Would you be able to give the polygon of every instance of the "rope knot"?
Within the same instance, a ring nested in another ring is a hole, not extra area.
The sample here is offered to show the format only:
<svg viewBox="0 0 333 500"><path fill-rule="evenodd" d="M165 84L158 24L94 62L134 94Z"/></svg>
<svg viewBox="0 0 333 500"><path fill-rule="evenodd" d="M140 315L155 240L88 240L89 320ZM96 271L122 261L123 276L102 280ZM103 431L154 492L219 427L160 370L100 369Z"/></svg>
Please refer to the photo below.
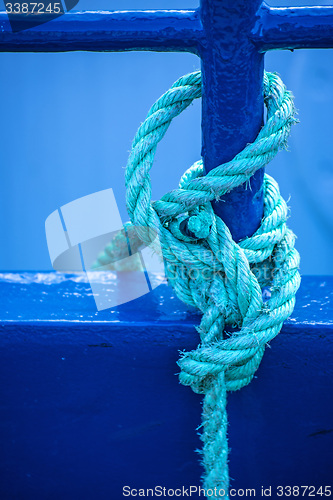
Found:
<svg viewBox="0 0 333 500"><path fill-rule="evenodd" d="M159 237L165 264L166 274L178 297L184 302L199 309L202 315L199 331L201 343L196 350L182 353L178 363L181 369L180 382L191 387L196 392L205 394L203 410L203 461L206 471L205 488L220 487L228 491L226 392L242 388L251 381L261 361L265 347L280 331L283 323L293 311L296 292L300 284L298 252L294 248L294 236L286 224L288 210L275 180L265 173L263 186L264 198L264 214L260 226L253 236L237 243L233 239L227 226L213 211L210 203L242 184L247 183L256 171L265 167L285 145L292 125L296 121L293 97L276 74L265 72L263 86L267 118L255 141L247 146L235 158L205 174L202 160L194 164L182 177L178 188L168 193L156 202L151 202L151 186L149 172L152 166L157 145L166 132L173 118L181 113L195 99L201 96L201 72L196 72L182 77L152 106L147 118L136 134L126 169L127 206L133 227L151 226Z"/></svg>
<svg viewBox="0 0 333 500"><path fill-rule="evenodd" d="M179 376L180 382L184 385L190 386L194 392L204 394L211 389L211 385L215 382L217 377L224 372L227 391L233 391L238 390L248 384L253 378L262 358L264 351L264 345L257 339L257 345L250 348L246 347L249 342L253 346L252 338L242 338L237 334L227 339L221 339L207 345L202 344L195 350L188 352L183 352L178 362L181 372ZM238 345L238 348L235 347L235 341ZM253 332L247 335L253 335Z"/></svg>

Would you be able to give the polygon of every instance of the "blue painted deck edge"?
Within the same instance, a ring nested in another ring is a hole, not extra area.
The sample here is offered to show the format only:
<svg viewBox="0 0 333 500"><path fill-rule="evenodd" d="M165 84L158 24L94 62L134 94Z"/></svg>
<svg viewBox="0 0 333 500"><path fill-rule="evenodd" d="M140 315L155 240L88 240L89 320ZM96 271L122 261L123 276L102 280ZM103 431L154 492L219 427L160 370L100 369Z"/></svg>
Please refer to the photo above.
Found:
<svg viewBox="0 0 333 500"><path fill-rule="evenodd" d="M178 327L182 330L193 330L193 325L198 324L200 317L196 310L181 303L174 294L171 288L165 284L161 284L152 292L126 304L104 311L97 311L89 284L83 275L63 275L59 273L48 272L32 273L0 273L0 324L3 328L11 326L16 327L65 327L73 329L105 328L109 329L140 327L159 328ZM285 323L283 330L287 332L304 328L311 329L333 329L333 276L304 276L297 295L295 309L292 315ZM117 289L117 278L110 272L110 287Z"/></svg>
<svg viewBox="0 0 333 500"><path fill-rule="evenodd" d="M200 322L197 313L183 305L166 285L161 285L148 295L110 311L97 312L87 283L74 281L75 277L58 277L54 284L54 273L5 273L0 279L0 441L0 500L92 500L121 500L123 485L138 488L199 486L202 472L196 450L202 446L196 431L200 423L201 397L179 384L177 379L179 350L196 348L199 336L194 327ZM230 471L233 488L255 488L260 498L261 486L267 487L308 485L318 488L332 483L333 449L333 277L304 277L294 313L268 348L255 378L249 386L228 396Z"/></svg>

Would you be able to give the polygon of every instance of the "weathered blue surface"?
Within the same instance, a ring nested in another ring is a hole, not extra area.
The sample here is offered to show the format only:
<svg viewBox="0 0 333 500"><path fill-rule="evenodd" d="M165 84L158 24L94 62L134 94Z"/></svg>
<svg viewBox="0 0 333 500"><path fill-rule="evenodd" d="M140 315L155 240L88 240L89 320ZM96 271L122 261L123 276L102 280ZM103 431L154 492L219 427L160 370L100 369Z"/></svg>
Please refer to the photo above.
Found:
<svg viewBox="0 0 333 500"><path fill-rule="evenodd" d="M197 53L200 39L202 35L202 29L198 13L194 10L172 11L138 11L69 12L55 20L33 28L15 33L11 32L8 18L5 12L0 12L0 24L2 28L0 35L0 51L29 52L57 52L81 50L90 51L115 51L138 50L171 51L187 51Z"/></svg>
<svg viewBox="0 0 333 500"><path fill-rule="evenodd" d="M257 24L254 28L252 35L252 39L263 52L276 49L320 48L332 48L333 44L333 6L297 7L288 7L274 8L270 7L264 3L258 14Z"/></svg>
<svg viewBox="0 0 333 500"><path fill-rule="evenodd" d="M137 10L133 11L105 11L69 12L51 22L20 32L12 33L7 14L0 11L0 52L59 52L80 50L97 51L151 50L198 52L205 48L210 37L205 28L205 21L201 23L199 10L174 10L144 11ZM285 7L273 8L257 0L242 4L246 14L247 8L253 10L251 39L256 42L262 51L278 49L311 48L333 48L333 6L303 7ZM232 13L234 7L244 0L232 2L225 1L223 6L216 0L202 0L203 9L208 5L217 10L217 17L223 8L227 16ZM222 32L219 37L227 40L231 35L227 32ZM244 13L238 10L237 17L241 18Z"/></svg>
<svg viewBox="0 0 333 500"><path fill-rule="evenodd" d="M264 104L262 87L264 67L264 57L253 44L250 37L256 17L256 13L261 4L261 0L223 0L201 0L201 17L204 33L204 42L201 53L203 81L202 118L202 154L206 171L210 171L219 165L229 161L249 143L254 141L262 125ZM263 215L263 192L262 187L263 171L259 171L252 177L250 185L243 185L222 197L220 202L213 204L214 210L226 223L236 241L253 234L258 228Z"/></svg>
<svg viewBox="0 0 333 500"><path fill-rule="evenodd" d="M122 486L140 487L198 485L201 473L198 457L194 450L201 445L195 431L200 422L201 397L179 384L176 375L178 350L195 348L199 337L193 325L199 324L199 316L179 302L167 285L160 285L154 292L110 311L97 312L89 286L83 277L25 273L2 275L0 283L1 407L0 498L5 499L122 499ZM259 488L263 485L323 485L332 483L333 451L333 277L304 277L294 313L266 352L257 377L249 386L229 396L230 467L233 487ZM109 283L116 292L116 280Z"/></svg>

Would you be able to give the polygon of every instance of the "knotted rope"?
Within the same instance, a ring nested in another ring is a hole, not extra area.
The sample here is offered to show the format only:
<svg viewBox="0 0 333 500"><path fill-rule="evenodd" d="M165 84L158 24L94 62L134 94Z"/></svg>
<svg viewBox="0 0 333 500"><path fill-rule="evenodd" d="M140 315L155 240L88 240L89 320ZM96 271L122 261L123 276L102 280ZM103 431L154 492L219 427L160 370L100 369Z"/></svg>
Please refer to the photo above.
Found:
<svg viewBox="0 0 333 500"><path fill-rule="evenodd" d="M283 324L294 308L296 292L300 284L298 252L294 248L295 237L286 224L288 213L287 207L273 178L266 174L264 180L264 216L260 226L254 235L238 243L234 243L227 225L213 212L210 202L249 180L258 169L262 168L285 146L292 124L296 122L292 96L276 74L265 73L263 85L267 119L257 138L232 160L205 174L202 161L197 162L182 177L179 188L168 193L158 201L151 202L151 184L149 172L152 166L156 149L173 119L189 106L192 101L201 96L201 72L196 72L182 77L153 105L135 137L126 170L127 204L129 215L140 239L147 243L147 232L139 230L142 226L151 228L158 235L162 250L168 279L180 299L186 303L197 307L203 314L198 331L200 335L200 344L196 350L182 353L179 362L181 383L190 386L195 392L205 394L203 407L202 460L205 470L204 487L216 491L210 498L229 498L226 393L243 387L251 381L260 363L266 346L280 331ZM181 229L186 219L192 237L184 235ZM263 291L270 297L264 302Z"/></svg>

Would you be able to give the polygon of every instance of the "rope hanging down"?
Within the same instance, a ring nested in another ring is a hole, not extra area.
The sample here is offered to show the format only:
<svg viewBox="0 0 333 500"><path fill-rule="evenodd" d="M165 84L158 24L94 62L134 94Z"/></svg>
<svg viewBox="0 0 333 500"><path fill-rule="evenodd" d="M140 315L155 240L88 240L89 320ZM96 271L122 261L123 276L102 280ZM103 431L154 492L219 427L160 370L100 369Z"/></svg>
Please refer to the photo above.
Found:
<svg viewBox="0 0 333 500"><path fill-rule="evenodd" d="M300 284L299 255L294 246L295 237L286 224L288 210L274 179L266 174L264 180L264 215L260 227L253 236L235 244L225 223L213 212L210 202L249 180L258 169L262 168L285 146L292 124L296 122L292 96L276 74L265 73L263 82L267 119L257 138L232 160L205 174L202 161L197 162L182 177L179 188L166 194L159 201L151 202L151 184L149 172L152 166L157 145L166 132L173 118L187 108L194 99L201 97L201 72L195 72L181 78L153 105L135 137L126 170L127 206L131 221L140 239L149 244L147 233L139 228L148 227L157 233L162 249L167 277L179 298L186 303L197 307L203 314L198 331L200 335L200 344L196 350L182 353L179 362L181 383L190 386L195 392L204 394L202 437L203 442L202 461L205 470L204 487L216 491L210 498L229 498L228 453L226 399L227 391L239 390L251 381L260 363L266 346L280 331L283 324L294 308L296 292ZM184 236L180 229L183 220L188 219L188 227L194 237ZM264 301L262 292L268 290L270 299ZM100 256L100 263L104 264L107 256Z"/></svg>

